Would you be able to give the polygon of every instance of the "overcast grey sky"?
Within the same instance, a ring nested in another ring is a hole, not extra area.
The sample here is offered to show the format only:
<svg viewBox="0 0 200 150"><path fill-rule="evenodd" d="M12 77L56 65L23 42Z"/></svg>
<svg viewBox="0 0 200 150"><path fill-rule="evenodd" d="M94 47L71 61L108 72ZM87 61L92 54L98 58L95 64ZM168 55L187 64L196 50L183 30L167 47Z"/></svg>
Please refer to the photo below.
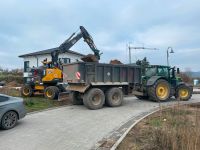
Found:
<svg viewBox="0 0 200 150"><path fill-rule="evenodd" d="M132 46L142 46L159 48L159 51L141 50L133 50L132 55L133 61L140 59L146 56L152 64L166 64L166 50L168 46L173 47L175 53L170 56L170 64L174 66L178 66L182 69L190 68L194 71L200 71L200 44L200 1L196 0L128 0L121 1L119 0L81 0L77 1L73 0L39 0L35 1L21 0L0 0L0 66L7 68L23 68L23 61L18 55L41 50L56 47L60 44L82 25L88 30L93 37L97 47L103 52L100 62L108 62L112 59L116 58L127 64L128 60L128 52L126 46L127 42L132 42ZM86 54L91 52L87 45L81 40L71 49Z"/></svg>

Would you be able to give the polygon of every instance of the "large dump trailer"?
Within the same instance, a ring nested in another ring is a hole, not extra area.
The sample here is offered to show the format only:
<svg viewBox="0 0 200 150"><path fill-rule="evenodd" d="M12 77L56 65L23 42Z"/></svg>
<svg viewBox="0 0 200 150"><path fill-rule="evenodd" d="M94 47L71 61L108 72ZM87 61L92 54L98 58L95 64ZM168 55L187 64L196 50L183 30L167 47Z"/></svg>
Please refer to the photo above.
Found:
<svg viewBox="0 0 200 150"><path fill-rule="evenodd" d="M63 66L63 78L64 82L68 82L69 85L66 89L71 91L70 97L73 104L83 104L90 109L97 109L102 108L104 104L112 107L121 106L123 99L123 95L127 95L132 93L137 86L140 85L141 79L141 70L140 66L135 65L131 65L115 64L117 65L109 64L98 63L88 62L77 62L69 64Z"/></svg>

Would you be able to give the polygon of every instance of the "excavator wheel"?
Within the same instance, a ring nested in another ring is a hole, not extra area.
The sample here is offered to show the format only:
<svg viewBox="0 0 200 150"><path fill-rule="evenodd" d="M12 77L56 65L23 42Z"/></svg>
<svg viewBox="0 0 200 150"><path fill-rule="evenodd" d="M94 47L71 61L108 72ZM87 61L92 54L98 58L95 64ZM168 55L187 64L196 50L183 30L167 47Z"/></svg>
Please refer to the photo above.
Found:
<svg viewBox="0 0 200 150"><path fill-rule="evenodd" d="M31 86L29 85L24 85L21 90L21 92L22 96L27 97L31 97L33 94L33 90Z"/></svg>
<svg viewBox="0 0 200 150"><path fill-rule="evenodd" d="M56 86L51 86L47 87L44 91L44 94L45 98L52 100L57 99L58 98L59 90Z"/></svg>

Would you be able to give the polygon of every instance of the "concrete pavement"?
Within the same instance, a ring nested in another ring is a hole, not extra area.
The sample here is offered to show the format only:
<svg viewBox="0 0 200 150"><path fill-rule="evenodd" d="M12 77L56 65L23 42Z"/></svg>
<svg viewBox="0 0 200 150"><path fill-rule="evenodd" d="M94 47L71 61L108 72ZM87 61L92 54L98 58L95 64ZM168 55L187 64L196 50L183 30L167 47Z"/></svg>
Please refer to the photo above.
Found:
<svg viewBox="0 0 200 150"><path fill-rule="evenodd" d="M104 137L107 136L117 129L129 120L129 119L153 108L158 107L158 103L149 101L139 100L134 97L129 97L125 99L123 106L115 108L105 107L99 110L89 110L83 106L76 106L74 105L41 112L28 115L22 120L20 120L18 124L14 129L5 131L0 131L0 147L6 150L21 150L25 149L32 150L82 150L90 149L92 147L100 140ZM200 95L195 94L189 102L200 102ZM176 103L176 101L170 101L172 102L162 103L162 105L168 105L172 103Z"/></svg>

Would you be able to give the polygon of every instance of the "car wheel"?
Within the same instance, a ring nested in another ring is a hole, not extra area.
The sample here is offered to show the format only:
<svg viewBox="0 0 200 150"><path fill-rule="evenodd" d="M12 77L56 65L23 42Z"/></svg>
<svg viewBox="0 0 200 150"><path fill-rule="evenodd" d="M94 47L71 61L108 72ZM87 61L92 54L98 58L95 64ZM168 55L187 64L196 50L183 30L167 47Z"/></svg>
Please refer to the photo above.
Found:
<svg viewBox="0 0 200 150"><path fill-rule="evenodd" d="M5 130L11 129L12 128L16 125L18 120L18 116L16 112L12 111L8 111L10 112L6 112L3 116L1 122L1 128Z"/></svg>

